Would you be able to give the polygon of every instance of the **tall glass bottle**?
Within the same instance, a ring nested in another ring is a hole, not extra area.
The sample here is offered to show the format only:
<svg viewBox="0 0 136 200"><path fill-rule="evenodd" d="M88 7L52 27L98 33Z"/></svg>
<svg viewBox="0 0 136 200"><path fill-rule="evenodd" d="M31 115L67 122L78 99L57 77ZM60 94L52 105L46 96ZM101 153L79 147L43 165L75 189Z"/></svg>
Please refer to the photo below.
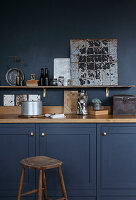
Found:
<svg viewBox="0 0 136 200"><path fill-rule="evenodd" d="M44 86L44 70L45 69L41 68L41 71L39 83L40 86Z"/></svg>
<svg viewBox="0 0 136 200"><path fill-rule="evenodd" d="M48 72L48 68L45 68L45 72L44 81L44 85L47 86L49 85L49 79Z"/></svg>

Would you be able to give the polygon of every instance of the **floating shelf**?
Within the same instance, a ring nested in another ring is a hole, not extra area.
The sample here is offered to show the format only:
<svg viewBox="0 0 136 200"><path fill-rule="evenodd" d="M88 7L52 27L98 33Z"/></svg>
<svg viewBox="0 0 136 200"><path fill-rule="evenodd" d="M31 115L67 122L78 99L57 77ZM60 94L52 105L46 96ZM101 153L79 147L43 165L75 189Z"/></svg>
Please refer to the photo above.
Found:
<svg viewBox="0 0 136 200"><path fill-rule="evenodd" d="M35 89L37 88L41 89L45 88L46 89L50 89L48 88L52 89L55 88L53 89L58 89L63 88L61 89L66 88L129 88L136 87L136 85L121 85L113 86L109 85L105 86L101 85L99 86L0 86L1 90L3 88L11 89L9 88L14 89L18 88L22 89L20 88L24 89L22 88L27 89L27 88L30 89L28 88Z"/></svg>
<svg viewBox="0 0 136 200"><path fill-rule="evenodd" d="M136 87L136 85L123 85L111 86L109 85L105 86L102 85L98 86L0 86L0 89L43 89L43 97L47 96L46 95L46 89L67 89L82 88L106 88L106 97L110 96L109 95L109 88L129 88Z"/></svg>
<svg viewBox="0 0 136 200"><path fill-rule="evenodd" d="M9 89L22 89L20 88L24 89L28 89L32 88L33 89L37 88L38 90L38 88L41 89L45 88L45 86L36 86L32 87L28 86L0 86L1 89L6 89L4 88Z"/></svg>

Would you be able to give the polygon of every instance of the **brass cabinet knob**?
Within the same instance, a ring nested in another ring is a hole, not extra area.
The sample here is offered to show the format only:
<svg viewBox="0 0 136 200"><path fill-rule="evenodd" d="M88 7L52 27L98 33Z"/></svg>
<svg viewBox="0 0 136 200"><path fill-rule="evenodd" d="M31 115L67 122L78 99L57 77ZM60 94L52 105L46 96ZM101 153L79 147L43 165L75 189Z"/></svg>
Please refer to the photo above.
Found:
<svg viewBox="0 0 136 200"><path fill-rule="evenodd" d="M45 133L41 133L41 136L45 136Z"/></svg>
<svg viewBox="0 0 136 200"><path fill-rule="evenodd" d="M32 132L31 131L30 136L34 136L34 133Z"/></svg>
<svg viewBox="0 0 136 200"><path fill-rule="evenodd" d="M108 134L105 132L102 134L105 136Z"/></svg>

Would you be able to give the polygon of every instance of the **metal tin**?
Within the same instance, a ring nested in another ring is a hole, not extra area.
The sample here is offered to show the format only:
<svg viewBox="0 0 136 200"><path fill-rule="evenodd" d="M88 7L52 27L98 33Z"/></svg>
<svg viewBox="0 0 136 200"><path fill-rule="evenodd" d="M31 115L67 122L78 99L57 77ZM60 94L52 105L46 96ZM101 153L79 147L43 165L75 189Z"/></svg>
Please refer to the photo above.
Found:
<svg viewBox="0 0 136 200"><path fill-rule="evenodd" d="M21 115L25 116L29 116L27 115L32 116L42 115L42 101L22 101L21 111Z"/></svg>
<svg viewBox="0 0 136 200"><path fill-rule="evenodd" d="M113 115L136 115L136 97L132 95L117 95L113 96Z"/></svg>

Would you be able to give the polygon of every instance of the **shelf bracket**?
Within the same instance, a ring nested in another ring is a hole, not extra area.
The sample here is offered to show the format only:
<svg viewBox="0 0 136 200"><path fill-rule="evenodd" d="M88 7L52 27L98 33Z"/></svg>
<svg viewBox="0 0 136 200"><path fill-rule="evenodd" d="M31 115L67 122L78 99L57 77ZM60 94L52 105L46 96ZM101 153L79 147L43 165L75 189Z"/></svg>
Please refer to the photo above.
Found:
<svg viewBox="0 0 136 200"><path fill-rule="evenodd" d="M46 97L46 88L43 88L43 97Z"/></svg>
<svg viewBox="0 0 136 200"><path fill-rule="evenodd" d="M106 97L109 97L109 89L110 88L106 87Z"/></svg>

